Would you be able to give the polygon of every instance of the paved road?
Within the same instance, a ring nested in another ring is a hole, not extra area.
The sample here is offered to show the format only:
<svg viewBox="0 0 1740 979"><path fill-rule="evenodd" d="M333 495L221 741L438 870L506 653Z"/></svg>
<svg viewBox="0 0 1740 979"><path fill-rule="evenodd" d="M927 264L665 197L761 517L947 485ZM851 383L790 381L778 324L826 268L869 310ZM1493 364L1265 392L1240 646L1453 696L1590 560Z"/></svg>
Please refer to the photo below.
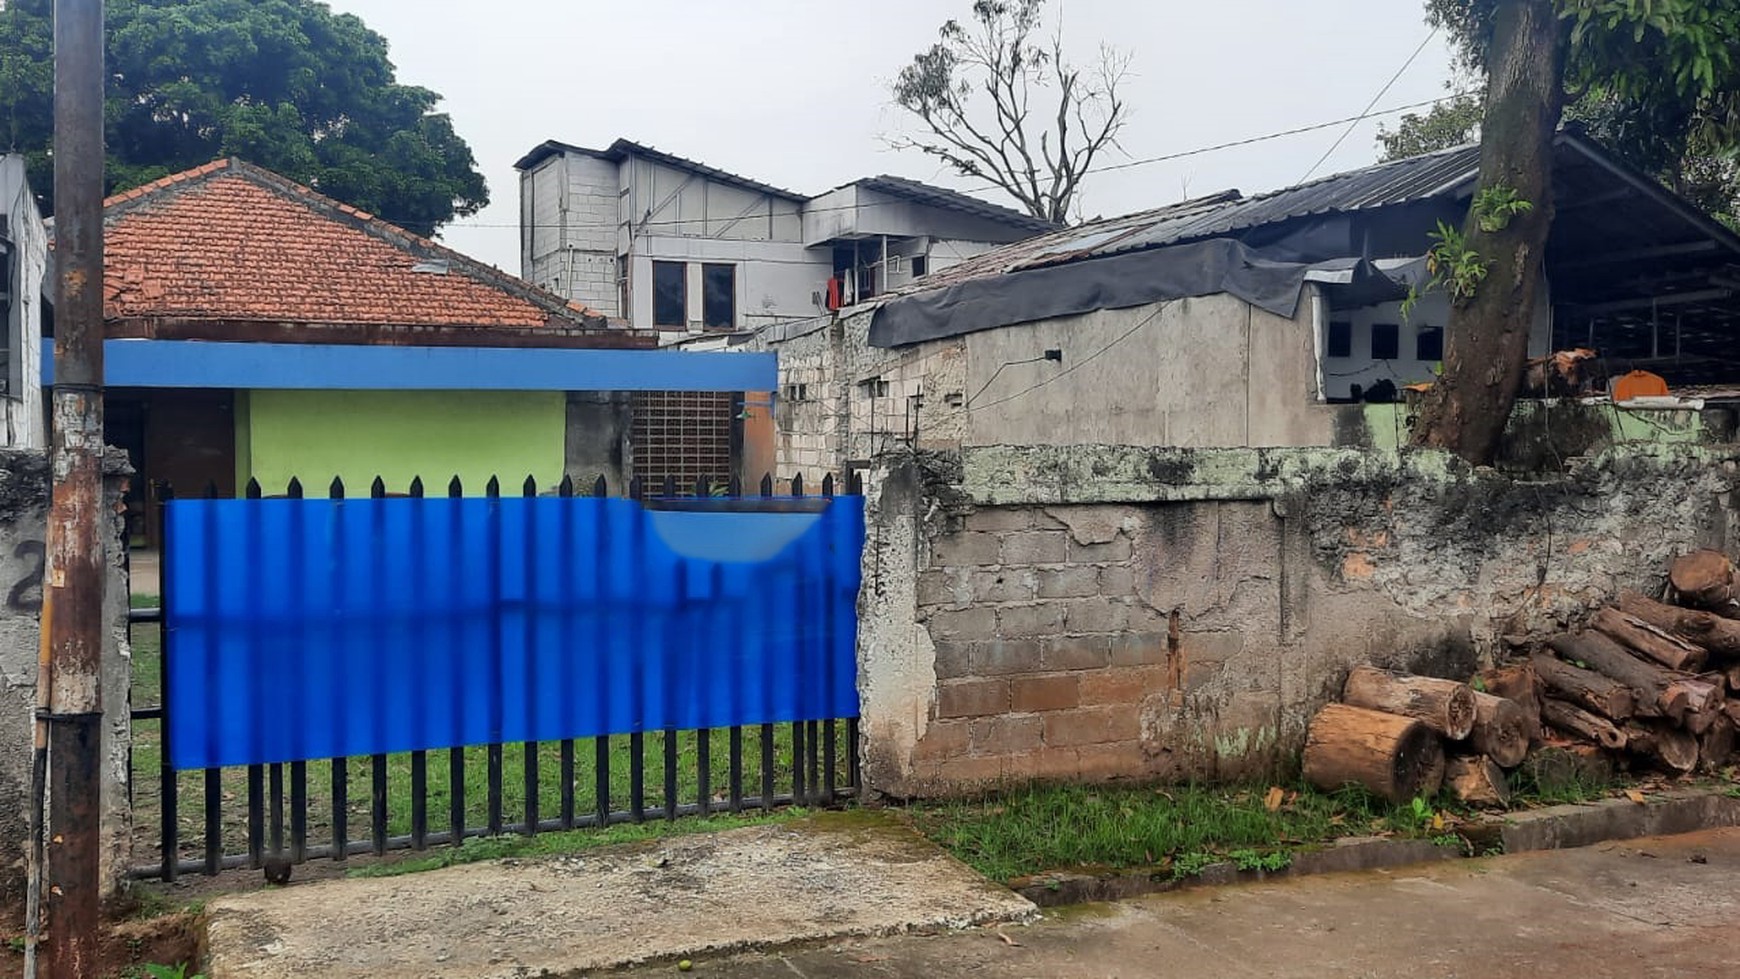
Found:
<svg viewBox="0 0 1740 979"><path fill-rule="evenodd" d="M1337 875L1242 887L1201 890L1065 911L1032 926L860 941L803 950L696 961L691 975L699 977L777 977L792 979L979 976L1192 977L1239 979L1246 977L1405 977L1411 979L1510 977L1735 977L1740 968L1740 828L1568 850L1461 862L1379 873ZM669 964L630 975L674 975Z"/></svg>

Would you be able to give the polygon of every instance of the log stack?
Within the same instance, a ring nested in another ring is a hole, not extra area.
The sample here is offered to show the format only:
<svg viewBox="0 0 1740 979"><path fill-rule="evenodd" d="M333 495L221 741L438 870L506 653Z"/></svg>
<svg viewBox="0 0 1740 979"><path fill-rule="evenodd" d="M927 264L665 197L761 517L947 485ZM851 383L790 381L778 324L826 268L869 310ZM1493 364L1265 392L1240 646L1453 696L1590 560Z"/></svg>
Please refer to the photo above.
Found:
<svg viewBox="0 0 1740 979"><path fill-rule="evenodd" d="M1340 704L1328 706L1311 722L1304 761L1307 780L1329 790L1354 781L1395 802L1432 794L1441 786L1470 804L1503 806L1509 799L1506 772L1537 758L1544 767L1569 761L1663 771L1672 775L1721 770L1732 761L1740 734L1740 570L1721 552L1703 550L1680 556L1670 566L1665 601L1627 590L1591 615L1585 629L1555 637L1514 661L1480 673L1468 683L1358 668L1349 673Z"/></svg>

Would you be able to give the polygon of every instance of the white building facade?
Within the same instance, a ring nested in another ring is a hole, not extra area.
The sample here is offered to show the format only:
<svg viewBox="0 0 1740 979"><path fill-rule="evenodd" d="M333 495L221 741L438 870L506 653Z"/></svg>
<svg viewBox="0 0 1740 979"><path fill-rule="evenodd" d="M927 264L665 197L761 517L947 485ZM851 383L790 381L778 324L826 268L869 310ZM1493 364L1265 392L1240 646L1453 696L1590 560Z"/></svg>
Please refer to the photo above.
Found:
<svg viewBox="0 0 1740 979"><path fill-rule="evenodd" d="M0 155L0 323L3 327L3 368L0 372L0 446L37 449L45 445L45 420L41 383L42 325L46 300L43 290L48 253L45 225L27 182L25 160L19 155Z"/></svg>
<svg viewBox="0 0 1740 979"><path fill-rule="evenodd" d="M1049 223L951 191L896 177L865 178L813 197L779 188L621 139L601 151L550 141L520 159L522 277L641 329L658 329L670 343L703 334L739 332L806 319L901 286L991 248L1052 229Z"/></svg>

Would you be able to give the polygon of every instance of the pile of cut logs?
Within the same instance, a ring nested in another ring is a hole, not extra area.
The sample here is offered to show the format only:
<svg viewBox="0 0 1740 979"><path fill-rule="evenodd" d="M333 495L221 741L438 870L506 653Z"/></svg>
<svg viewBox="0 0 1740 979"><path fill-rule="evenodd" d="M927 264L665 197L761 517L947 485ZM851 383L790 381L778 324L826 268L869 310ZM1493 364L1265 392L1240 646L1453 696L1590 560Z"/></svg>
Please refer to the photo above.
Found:
<svg viewBox="0 0 1740 979"><path fill-rule="evenodd" d="M1443 786L1470 804L1501 805L1508 801L1507 771L1521 765L1535 749L1633 768L1654 768L1671 775L1720 770L1734 753L1740 721L1740 573L1724 554L1704 549L1676 558L1669 571L1668 603L1629 590L1595 613L1583 631L1557 636L1525 655L1464 682L1399 674L1360 666L1349 673L1341 703L1328 705L1311 722L1304 757L1305 778L1324 789L1355 782L1394 802L1433 795Z"/></svg>

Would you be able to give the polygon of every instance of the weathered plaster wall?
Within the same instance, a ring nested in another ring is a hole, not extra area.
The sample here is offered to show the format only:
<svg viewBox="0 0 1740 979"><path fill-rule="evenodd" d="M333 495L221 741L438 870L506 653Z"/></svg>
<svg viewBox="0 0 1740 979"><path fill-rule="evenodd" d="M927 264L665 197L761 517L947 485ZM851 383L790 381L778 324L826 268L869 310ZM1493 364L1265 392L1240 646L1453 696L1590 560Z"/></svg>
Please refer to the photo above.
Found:
<svg viewBox="0 0 1740 979"><path fill-rule="evenodd" d="M34 723L49 482L46 454L40 452L0 450L0 590L0 722L0 914L21 909L25 892ZM106 719L103 730L102 873L111 890L118 888L131 861L130 811L127 792L131 726L129 717L130 651L126 641L127 580L123 568L120 505L126 474L124 455L110 458L107 493L113 517L107 528L111 544L105 613L107 625L102 678Z"/></svg>
<svg viewBox="0 0 1740 979"><path fill-rule="evenodd" d="M1330 450L1183 450L1104 447L993 447L906 460L873 485L864 626L866 774L873 789L896 795L942 794L1006 778L1232 777L1289 766L1311 712L1331 697L1352 664L1373 663L1444 675L1464 675L1496 651L1503 638L1557 630L1618 588L1658 586L1667 558L1685 548L1734 542L1736 453L1683 447L1635 448L1578 461L1566 472L1525 481L1463 466L1437 454Z"/></svg>
<svg viewBox="0 0 1740 979"><path fill-rule="evenodd" d="M567 395L564 470L582 492L588 492L597 478L602 475L614 493L627 484L633 473L632 436L632 399L628 392L574 392Z"/></svg>

